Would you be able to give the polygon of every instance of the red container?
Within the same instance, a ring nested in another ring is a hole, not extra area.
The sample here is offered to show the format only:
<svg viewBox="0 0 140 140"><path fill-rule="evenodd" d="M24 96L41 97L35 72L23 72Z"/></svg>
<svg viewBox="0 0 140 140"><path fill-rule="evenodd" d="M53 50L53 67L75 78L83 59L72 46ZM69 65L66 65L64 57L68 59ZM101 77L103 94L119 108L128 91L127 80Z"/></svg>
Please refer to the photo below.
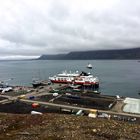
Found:
<svg viewBox="0 0 140 140"><path fill-rule="evenodd" d="M39 104L38 103L34 103L33 102L32 107L35 108L39 107Z"/></svg>

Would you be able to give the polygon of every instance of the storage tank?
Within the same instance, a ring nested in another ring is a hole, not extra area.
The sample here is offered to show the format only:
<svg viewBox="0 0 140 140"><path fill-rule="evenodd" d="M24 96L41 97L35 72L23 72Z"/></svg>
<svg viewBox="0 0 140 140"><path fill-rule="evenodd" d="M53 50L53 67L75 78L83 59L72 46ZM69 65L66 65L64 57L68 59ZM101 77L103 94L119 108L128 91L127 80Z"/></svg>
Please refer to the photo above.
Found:
<svg viewBox="0 0 140 140"><path fill-rule="evenodd" d="M31 114L34 115L39 114L37 115L42 115L42 113L40 112L35 111L31 111Z"/></svg>

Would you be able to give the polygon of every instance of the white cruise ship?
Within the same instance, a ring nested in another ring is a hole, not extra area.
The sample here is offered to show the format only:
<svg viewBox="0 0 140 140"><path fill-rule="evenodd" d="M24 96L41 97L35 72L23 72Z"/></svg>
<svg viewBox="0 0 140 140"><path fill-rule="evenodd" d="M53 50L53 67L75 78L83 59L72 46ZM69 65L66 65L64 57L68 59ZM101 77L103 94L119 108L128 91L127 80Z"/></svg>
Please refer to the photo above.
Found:
<svg viewBox="0 0 140 140"><path fill-rule="evenodd" d="M66 71L65 71L61 73L53 76L48 78L50 79L49 80L53 83L62 83L66 84L71 83L69 84L84 85L88 85L90 86L95 85L97 87L99 87L99 81L98 77L95 77L89 73L83 72L79 73L78 71L71 73L73 72L69 72L69 73Z"/></svg>

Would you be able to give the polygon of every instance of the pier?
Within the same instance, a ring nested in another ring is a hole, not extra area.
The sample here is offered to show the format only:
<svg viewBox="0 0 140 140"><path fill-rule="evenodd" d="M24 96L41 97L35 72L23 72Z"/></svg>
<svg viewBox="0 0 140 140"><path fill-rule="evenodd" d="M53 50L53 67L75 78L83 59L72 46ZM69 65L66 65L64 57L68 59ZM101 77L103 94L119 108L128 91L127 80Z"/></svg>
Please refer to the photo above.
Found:
<svg viewBox="0 0 140 140"><path fill-rule="evenodd" d="M91 110L95 110L99 113L97 114L106 114L112 116L118 116L131 118L134 117L140 120L140 115L138 114L127 113L123 112L122 108L124 104L123 101L125 99L118 99L114 96L110 96L97 94L88 92L87 93L77 92L72 92L67 93L64 89L66 89L68 85L62 85L55 84L51 85L45 85L40 88L35 89L31 89L31 92L24 94L17 95L11 94L10 96L10 93L4 95L0 94L0 99L1 97L0 104L4 105L5 104L13 103L13 104L17 101L23 103L25 103L31 106L34 103L36 103L40 105L48 108L51 110L51 109L55 109L59 112L62 110L66 110L72 112L74 111L77 112L80 110L81 110L88 114L89 113L93 111ZM91 103L96 101L98 105L99 104L99 108L96 104L95 107ZM55 93L59 94L57 96L53 96L54 94ZM100 106L101 104L103 107ZM62 91L62 92L59 91L63 90ZM105 105L106 107L103 106ZM107 106L107 110L106 108Z"/></svg>

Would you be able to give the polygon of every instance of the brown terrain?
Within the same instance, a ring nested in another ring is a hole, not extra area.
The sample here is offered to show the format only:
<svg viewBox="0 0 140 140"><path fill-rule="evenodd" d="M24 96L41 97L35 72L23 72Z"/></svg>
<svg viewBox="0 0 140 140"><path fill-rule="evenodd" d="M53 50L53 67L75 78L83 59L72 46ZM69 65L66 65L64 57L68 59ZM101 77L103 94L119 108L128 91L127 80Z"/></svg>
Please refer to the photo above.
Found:
<svg viewBox="0 0 140 140"><path fill-rule="evenodd" d="M91 118L87 116L77 116L72 113L67 114L63 112L60 108L53 107L49 107L45 105L40 105L36 108L33 108L32 103L26 103L19 101L21 100L15 96L25 94L22 90L20 91L21 86L16 94L14 91L8 94L11 100L12 101L8 103L0 103L0 112L5 112L0 114L0 140L140 140L140 121L139 117L135 118L134 113L132 116L119 115L122 111L123 101L120 100L116 102L116 97L102 95L98 94L86 93L81 94L76 93L81 98L71 98L62 93L57 97L53 97L53 95L49 93L50 86L49 86L36 89L37 90L26 94L27 97L24 98L34 102L41 101L45 102L57 103L65 105L73 105L77 104L81 107L88 107L100 109L107 110L110 103L115 103L111 110L118 114L117 116L112 114L112 118ZM30 115L32 110L42 112L44 115ZM0 101L6 100L8 97L1 95ZM58 85L51 85L55 90ZM34 99L28 99L33 96L36 98ZM74 93L71 95L76 95ZM134 122L134 117L136 120Z"/></svg>
<svg viewBox="0 0 140 140"><path fill-rule="evenodd" d="M110 120L98 118L90 118L86 116L79 116L69 115L50 113L46 113L42 115L17 114L13 114L1 113L0 116L0 140L139 140L140 136L140 125L133 122L127 122L114 120Z"/></svg>

